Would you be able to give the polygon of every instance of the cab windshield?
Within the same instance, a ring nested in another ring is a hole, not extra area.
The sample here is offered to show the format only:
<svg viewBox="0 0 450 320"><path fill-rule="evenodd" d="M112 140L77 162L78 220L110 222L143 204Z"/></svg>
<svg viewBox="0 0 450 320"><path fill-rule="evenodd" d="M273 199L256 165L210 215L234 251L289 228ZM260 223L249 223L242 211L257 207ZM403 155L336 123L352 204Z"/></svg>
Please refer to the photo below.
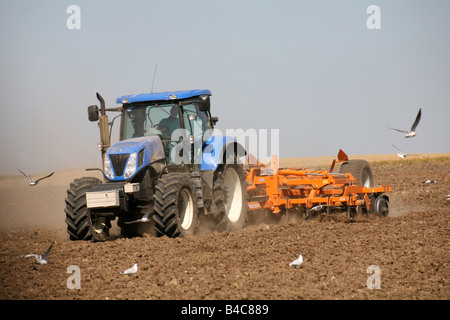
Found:
<svg viewBox="0 0 450 320"><path fill-rule="evenodd" d="M124 140L138 137L154 135L159 135L166 141L171 141L173 132L178 129L186 129L188 134L201 139L206 130L210 128L208 117L207 113L199 110L196 103L186 105L181 107L176 103L150 103L146 104L132 105L125 106L122 130L122 135L121 140Z"/></svg>

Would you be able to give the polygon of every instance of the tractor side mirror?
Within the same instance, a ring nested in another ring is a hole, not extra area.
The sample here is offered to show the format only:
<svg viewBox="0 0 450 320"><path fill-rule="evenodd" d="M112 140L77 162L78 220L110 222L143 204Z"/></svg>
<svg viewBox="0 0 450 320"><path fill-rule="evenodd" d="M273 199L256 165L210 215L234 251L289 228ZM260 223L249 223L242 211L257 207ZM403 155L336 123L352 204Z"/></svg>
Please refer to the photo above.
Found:
<svg viewBox="0 0 450 320"><path fill-rule="evenodd" d="M89 121L94 122L94 121L98 121L99 117L99 110L98 106L94 105L88 107L88 117Z"/></svg>
<svg viewBox="0 0 450 320"><path fill-rule="evenodd" d="M201 95L203 96L199 96L199 110L202 111L209 111L210 109L210 96L208 95Z"/></svg>

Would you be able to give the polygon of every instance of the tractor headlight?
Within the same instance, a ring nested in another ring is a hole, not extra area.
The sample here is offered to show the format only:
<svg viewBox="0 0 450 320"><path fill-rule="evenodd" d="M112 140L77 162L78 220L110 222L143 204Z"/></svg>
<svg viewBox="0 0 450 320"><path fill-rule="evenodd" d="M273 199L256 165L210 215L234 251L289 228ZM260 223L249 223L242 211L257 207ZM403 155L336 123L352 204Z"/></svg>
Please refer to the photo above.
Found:
<svg viewBox="0 0 450 320"><path fill-rule="evenodd" d="M134 152L129 157L124 173L124 178L127 179L131 177L136 171L137 165L136 167L137 161L137 154L138 153Z"/></svg>
<svg viewBox="0 0 450 320"><path fill-rule="evenodd" d="M110 179L114 179L114 173L112 169L111 163L109 159L108 155L105 154L104 159L104 173L106 177Z"/></svg>

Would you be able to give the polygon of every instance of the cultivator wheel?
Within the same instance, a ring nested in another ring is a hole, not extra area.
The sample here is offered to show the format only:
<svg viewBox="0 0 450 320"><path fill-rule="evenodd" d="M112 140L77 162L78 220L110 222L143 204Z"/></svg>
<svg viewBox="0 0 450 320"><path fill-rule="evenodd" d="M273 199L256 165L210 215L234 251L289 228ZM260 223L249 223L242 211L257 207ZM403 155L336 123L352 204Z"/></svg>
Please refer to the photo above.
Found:
<svg viewBox="0 0 450 320"><path fill-rule="evenodd" d="M389 212L389 201L387 197L388 196L379 196L376 200L374 205L376 214L379 217L383 218L388 216Z"/></svg>
<svg viewBox="0 0 450 320"><path fill-rule="evenodd" d="M369 163L366 160L356 159L354 160L349 160L343 163L340 168L340 173L350 173L357 181L357 185L363 186L369 188L374 186L374 182L373 173Z"/></svg>

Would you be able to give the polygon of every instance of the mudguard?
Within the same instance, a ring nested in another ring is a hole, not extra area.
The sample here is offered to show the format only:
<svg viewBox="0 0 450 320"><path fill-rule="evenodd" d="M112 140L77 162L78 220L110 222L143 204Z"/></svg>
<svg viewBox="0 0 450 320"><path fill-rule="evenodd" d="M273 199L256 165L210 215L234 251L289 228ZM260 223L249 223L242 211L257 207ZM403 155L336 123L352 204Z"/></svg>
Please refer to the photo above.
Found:
<svg viewBox="0 0 450 320"><path fill-rule="evenodd" d="M229 136L217 135L211 135L204 145L202 157L201 171L212 170L216 170L219 165L224 164L226 157L232 157L235 152L238 158L246 155L245 148L235 140L235 138Z"/></svg>

